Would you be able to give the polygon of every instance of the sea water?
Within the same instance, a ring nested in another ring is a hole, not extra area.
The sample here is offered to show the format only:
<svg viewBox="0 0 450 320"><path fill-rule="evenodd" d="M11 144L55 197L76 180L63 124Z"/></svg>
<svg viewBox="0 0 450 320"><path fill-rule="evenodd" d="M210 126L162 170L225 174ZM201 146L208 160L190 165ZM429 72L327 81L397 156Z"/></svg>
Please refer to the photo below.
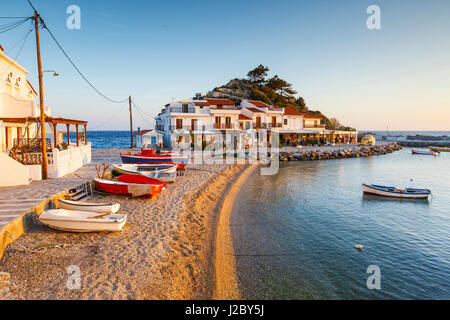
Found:
<svg viewBox="0 0 450 320"><path fill-rule="evenodd" d="M235 202L231 218L231 228L240 291L243 298L252 299L450 299L450 153L443 153L438 157L411 155L411 150L406 148L395 153L371 157L320 161L282 162L278 174L271 176L260 175L258 170L247 180ZM406 187L431 188L433 195L432 201L414 200L397 200L372 196L363 196L361 183ZM367 273L369 266L379 266L381 289L369 289L366 282L373 272ZM353 248L357 243L364 246L362 252Z"/></svg>

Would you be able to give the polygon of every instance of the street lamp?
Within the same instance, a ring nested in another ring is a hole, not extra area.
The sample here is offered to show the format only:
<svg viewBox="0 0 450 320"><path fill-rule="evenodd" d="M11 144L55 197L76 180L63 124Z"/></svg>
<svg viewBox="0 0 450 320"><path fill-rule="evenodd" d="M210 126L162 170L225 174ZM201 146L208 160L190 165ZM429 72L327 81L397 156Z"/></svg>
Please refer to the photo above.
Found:
<svg viewBox="0 0 450 320"><path fill-rule="evenodd" d="M43 73L48 72L53 72L53 76L56 77L60 75L53 70L46 70L44 71L43 72Z"/></svg>

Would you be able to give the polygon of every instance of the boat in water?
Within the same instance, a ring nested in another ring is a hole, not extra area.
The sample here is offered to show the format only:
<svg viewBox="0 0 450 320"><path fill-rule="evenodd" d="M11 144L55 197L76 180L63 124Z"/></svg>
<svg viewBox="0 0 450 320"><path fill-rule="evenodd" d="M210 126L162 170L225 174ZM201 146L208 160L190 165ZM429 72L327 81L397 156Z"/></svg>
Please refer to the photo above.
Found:
<svg viewBox="0 0 450 320"><path fill-rule="evenodd" d="M51 209L43 212L38 218L40 222L52 228L65 231L80 232L118 231L121 231L126 222L127 215L123 214L109 214L87 211L83 211L60 209Z"/></svg>
<svg viewBox="0 0 450 320"><path fill-rule="evenodd" d="M120 156L123 163L142 164L140 163L149 164L176 164L178 167L178 169L183 169L188 161L189 157L187 155L183 155L172 153L157 153L152 149L141 149L141 153L135 154L125 154L121 153Z"/></svg>
<svg viewBox="0 0 450 320"><path fill-rule="evenodd" d="M58 199L60 209L63 209L81 211L87 211L101 213L115 213L119 211L120 207L120 203L92 203L77 201L62 199Z"/></svg>
<svg viewBox="0 0 450 320"><path fill-rule="evenodd" d="M133 197L141 196L145 196L149 198L154 197L162 191L166 189L166 183L155 179L146 177L141 175L128 174L117 177L117 180L109 180L97 178L94 178L96 188L101 191L114 194L130 195Z"/></svg>
<svg viewBox="0 0 450 320"><path fill-rule="evenodd" d="M428 148L432 151L443 152L450 152L450 147L440 147L431 146Z"/></svg>
<svg viewBox="0 0 450 320"><path fill-rule="evenodd" d="M175 182L175 178L177 177L177 165L173 164L137 164L113 164L113 166L119 173L126 174L136 174L155 179L165 182Z"/></svg>
<svg viewBox="0 0 450 320"><path fill-rule="evenodd" d="M431 194L431 190L427 189L403 188L391 187L387 186L362 184L363 192L366 194L370 194L388 197L401 198L415 199L424 198L428 198Z"/></svg>
<svg viewBox="0 0 450 320"><path fill-rule="evenodd" d="M416 149L412 149L411 152L412 154L425 155L430 155L435 156L439 155L439 152L428 150L422 150Z"/></svg>

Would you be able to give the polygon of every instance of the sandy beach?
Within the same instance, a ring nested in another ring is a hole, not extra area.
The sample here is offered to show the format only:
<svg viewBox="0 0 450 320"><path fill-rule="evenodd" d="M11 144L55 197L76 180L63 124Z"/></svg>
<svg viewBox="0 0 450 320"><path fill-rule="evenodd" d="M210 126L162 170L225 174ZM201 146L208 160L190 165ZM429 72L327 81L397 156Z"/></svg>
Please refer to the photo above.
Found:
<svg viewBox="0 0 450 320"><path fill-rule="evenodd" d="M9 273L11 281L9 291L4 297L8 299L210 299L217 295L215 289L217 285L215 252L216 228L224 201L233 201L232 197L226 198L227 191L248 165L208 165L190 165L184 175L153 200L110 195L97 195L88 201L103 202L120 202L121 212L128 214L128 221L123 231L119 233L69 233L51 229L36 221L33 227L15 242L9 246L0 262L0 271ZM67 282L71 274L66 270L70 266L79 267L81 278L81 289L68 289ZM228 261L221 262L221 266L227 266L231 256L228 251ZM238 292L224 294L228 297L237 297ZM109 150L111 161L117 153ZM224 241L232 241L227 235ZM102 162L102 158L98 156L97 161ZM230 209L230 202L225 205Z"/></svg>

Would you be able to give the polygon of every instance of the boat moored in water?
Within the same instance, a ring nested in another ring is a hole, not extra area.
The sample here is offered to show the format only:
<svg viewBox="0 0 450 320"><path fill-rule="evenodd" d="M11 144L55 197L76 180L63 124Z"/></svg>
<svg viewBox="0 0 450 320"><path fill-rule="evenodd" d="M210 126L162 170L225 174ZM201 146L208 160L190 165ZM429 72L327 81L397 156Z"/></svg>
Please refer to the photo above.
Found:
<svg viewBox="0 0 450 320"><path fill-rule="evenodd" d="M38 218L40 222L52 228L65 231L80 232L118 231L121 231L126 222L127 215L123 214L100 214L96 212L83 211L60 209L51 209L43 212Z"/></svg>
<svg viewBox="0 0 450 320"><path fill-rule="evenodd" d="M388 197L403 198L415 199L422 198L428 198L431 194L431 190L427 189L406 188L388 187L390 186L372 185L362 184L363 192L367 194L371 194Z"/></svg>
<svg viewBox="0 0 450 320"><path fill-rule="evenodd" d="M411 153L413 154L424 155L430 155L435 156L439 154L439 152L428 150L411 149Z"/></svg>
<svg viewBox="0 0 450 320"><path fill-rule="evenodd" d="M92 203L77 201L62 199L58 199L60 209L62 209L82 211L86 211L102 213L115 213L119 211L120 207L120 203Z"/></svg>

